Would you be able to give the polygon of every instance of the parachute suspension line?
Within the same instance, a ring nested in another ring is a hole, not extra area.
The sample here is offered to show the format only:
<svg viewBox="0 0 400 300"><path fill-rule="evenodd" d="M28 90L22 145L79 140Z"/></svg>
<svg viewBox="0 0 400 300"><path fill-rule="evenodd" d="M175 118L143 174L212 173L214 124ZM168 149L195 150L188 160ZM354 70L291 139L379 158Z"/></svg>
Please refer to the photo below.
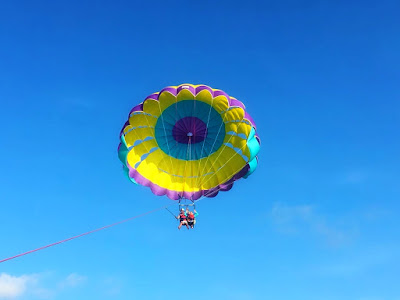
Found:
<svg viewBox="0 0 400 300"><path fill-rule="evenodd" d="M150 153L151 147L150 149L148 145L147 147L147 143L144 142L143 145L144 145L147 152L148 153ZM145 117L146 122L149 127L151 127L151 126L147 117ZM139 139L139 137L137 133L136 135L136 139ZM136 133L135 129L133 132ZM142 108L144 109L144 107ZM144 110L142 111L144 112Z"/></svg>
<svg viewBox="0 0 400 300"><path fill-rule="evenodd" d="M185 188L185 184L186 184L190 187L192 185L188 184L188 182L190 183L193 179L192 170L193 172L192 163L192 137L194 136L195 132L193 122L189 125L189 132L187 133L188 141L186 152L186 157L184 173L183 174L184 178L183 193ZM182 197L179 201L179 212L183 207L188 208L189 204L188 205L186 200L188 200L192 202L194 201L191 199L186 198ZM195 115L195 109L196 101L193 101L193 107L190 115L193 116ZM188 165L189 162L189 171L187 171ZM182 205L182 200L184 200L184 202Z"/></svg>
<svg viewBox="0 0 400 300"><path fill-rule="evenodd" d="M223 150L228 146L225 144L228 144L232 138L233 136L234 135L230 135L230 136L226 143L223 144L223 146L221 146L221 151L211 164L209 172L213 169L216 163L223 152ZM233 155L227 162L222 165L219 169L215 171L215 173L208 178L205 182L200 182L201 185L205 185L208 182L214 177L212 176L216 176L218 172L222 170L223 168L235 155ZM240 123L239 123L238 127L242 126L244 124ZM223 122L220 127L220 130L223 124L225 125L225 122ZM209 158L208 156L207 161L208 163ZM229 177L226 181L230 179ZM246 143L243 145L246 146ZM214 143L215 145L215 140ZM240 150L242 150L241 148ZM219 132L218 133L219 135ZM214 145L213 146L214 148ZM204 169L203 170L204 172Z"/></svg>
<svg viewBox="0 0 400 300"><path fill-rule="evenodd" d="M192 194L189 200L191 200L193 203L193 192L195 192L195 186L193 185L194 175L194 165L192 159L192 152L194 150L195 152L195 147L192 151L192 143L191 136L189 140L190 146L190 181L192 190ZM191 134L192 132L195 136L197 133L197 131L195 127L194 122L192 122ZM196 109L196 101L193 101L193 115L195 115ZM196 156L194 152L195 158Z"/></svg>
<svg viewBox="0 0 400 300"><path fill-rule="evenodd" d="M231 160L236 156L234 155L230 157L220 168L221 171L225 165L228 164L230 160ZM204 197L212 194L216 192L212 191L210 192L205 194ZM239 167L239 169L235 170L234 174L238 173L243 167ZM240 150L244 150L242 149L247 145L245 144L240 148ZM220 187L215 191L217 192L223 188L221 187ZM211 177L205 182L207 183L211 178ZM231 178L226 179L228 180Z"/></svg>
<svg viewBox="0 0 400 300"><path fill-rule="evenodd" d="M212 191L208 193L206 193L197 200L196 202L202 199L207 196L217 192L223 188L221 187L219 187L216 191ZM222 169L225 165L229 163L229 161L233 159L236 156L234 155L233 155L221 166L219 170L223 170ZM238 173L243 167L241 167L237 170L235 170L234 174ZM248 143L244 143L244 145L240 148L241 152L247 144ZM204 184L205 184L213 177L210 177ZM228 178L227 180L229 180Z"/></svg>
<svg viewBox="0 0 400 300"><path fill-rule="evenodd" d="M165 138L167 143L168 153L169 159L170 157L171 166L173 166L171 155L171 151L170 149L168 140L166 132L164 119L163 114L161 110L161 106L160 101L157 101L159 106L160 114L163 127L164 131Z"/></svg>
<svg viewBox="0 0 400 300"><path fill-rule="evenodd" d="M203 174L207 166L207 164L209 160L211 155L209 153L207 157L207 158L204 164L204 166L201 171L200 174ZM218 136L220 132L222 127L225 123L226 122L222 122L221 125L220 125L216 136ZM217 140L218 139L215 139L212 145L211 150L211 152L214 147ZM200 184L203 188L203 179L200 179ZM210 170L211 172L212 167L211 165L209 172ZM214 162L215 163L216 159Z"/></svg>
<svg viewBox="0 0 400 300"><path fill-rule="evenodd" d="M178 174L179 173L179 169L175 169L180 167L177 165L175 166L172 162L172 160L170 155L169 153L171 164L171 174L174 175ZM175 100L175 119L174 124L176 124L179 119L180 115L179 116L178 106L177 108L178 101L176 97ZM174 147L177 148L178 146L178 142L175 138L175 143ZM181 195L180 197L182 197Z"/></svg>
<svg viewBox="0 0 400 300"><path fill-rule="evenodd" d="M176 218L176 216L167 208L169 207L164 208L172 215Z"/></svg>
<svg viewBox="0 0 400 300"><path fill-rule="evenodd" d="M210 195L218 193L222 188L223 187L218 187L218 188L212 191L207 192L199 198L197 200L193 201L193 205L194 205L199 201L203 200L204 199Z"/></svg>
<svg viewBox="0 0 400 300"><path fill-rule="evenodd" d="M163 206L159 208L152 210L146 212L132 217L115 223L98 228L78 235L50 244L31 250L11 257L0 260L0 263L2 263L13 259L33 253L53 246L75 239L94 233L114 226L142 217L161 210L166 209L171 206L176 204L176 203L165 206Z"/></svg>
<svg viewBox="0 0 400 300"><path fill-rule="evenodd" d="M189 130L191 130L187 133L188 141L186 153L186 157L184 173L184 182L183 191L186 183L188 186L191 186L187 183L192 181L193 179L193 174L192 176L193 171L192 164L192 138L195 134L194 125L192 121L189 125ZM196 101L193 101L193 107L191 112L190 115L193 116L195 115L196 103ZM187 166L189 162L189 170L187 173ZM191 200L193 199L189 199L187 200Z"/></svg>
<svg viewBox="0 0 400 300"><path fill-rule="evenodd" d="M146 142L141 143L143 144L145 148L147 153L150 153L151 147L150 149ZM150 122L149 124L148 116L145 115L144 117L149 128L151 127ZM139 137L135 130L131 131L136 134L136 139L139 139ZM144 103L144 102L145 101L141 102ZM1 264L1 260L0 262ZM143 111L144 113L144 110ZM128 165L128 162L127 163Z"/></svg>
<svg viewBox="0 0 400 300"><path fill-rule="evenodd" d="M191 137L189 137L189 140L187 145L186 154L185 166L183 175L184 181L183 190L182 197L185 190L185 184L187 181L187 177L188 179L187 175L186 170L187 172L187 166L190 155L189 150L190 152L190 145Z"/></svg>
<svg viewBox="0 0 400 300"><path fill-rule="evenodd" d="M179 204L178 203L179 209L178 207L179 212L180 212L182 208L187 208L191 206L193 206L195 210L195 204L197 201L189 199L183 198L178 200ZM188 201L192 202L190 203L186 202Z"/></svg>
<svg viewBox="0 0 400 300"><path fill-rule="evenodd" d="M191 151L190 147L191 145L191 137L193 136L188 133L187 134L188 140L186 152L185 161L185 166L183 175L184 180L183 191L184 193L185 188L185 184L186 184L188 180L187 167L188 161L190 165ZM193 112L190 114L193 115ZM193 134L192 133L191 131L190 134Z"/></svg>
<svg viewBox="0 0 400 300"><path fill-rule="evenodd" d="M204 147L206 140L206 138L205 138L204 138L201 150L198 166L198 171L196 176L196 180L195 187L196 185L197 187L201 181L200 177L201 171L200 173L201 162L201 158L203 153ZM212 97L210 106L208 116L206 127L206 136L207 138L209 125L211 114L211 110L213 109L212 105L214 100L214 98ZM200 186L200 190L202 189ZM208 155L210 155L209 152ZM200 182L199 181L200 179Z"/></svg>
<svg viewBox="0 0 400 300"><path fill-rule="evenodd" d="M192 167L192 162L191 164L192 158L192 146L191 142L192 142L191 138L193 137L189 136L189 141L188 145L189 153L189 161L188 159L189 165L189 176L190 177L186 177L186 180L190 182L192 179L192 173L191 175ZM188 179L189 178L189 181Z"/></svg>

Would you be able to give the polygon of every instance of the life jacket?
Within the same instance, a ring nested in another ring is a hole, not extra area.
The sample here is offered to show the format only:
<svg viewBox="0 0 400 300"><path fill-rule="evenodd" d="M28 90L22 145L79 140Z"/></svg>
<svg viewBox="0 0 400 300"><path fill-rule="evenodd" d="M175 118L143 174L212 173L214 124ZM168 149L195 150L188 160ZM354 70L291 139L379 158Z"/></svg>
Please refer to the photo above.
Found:
<svg viewBox="0 0 400 300"><path fill-rule="evenodd" d="M186 215L183 213L181 213L180 216L179 215L181 221L186 220Z"/></svg>
<svg viewBox="0 0 400 300"><path fill-rule="evenodd" d="M189 220L193 221L195 218L193 213L191 212L189 212L188 217Z"/></svg>

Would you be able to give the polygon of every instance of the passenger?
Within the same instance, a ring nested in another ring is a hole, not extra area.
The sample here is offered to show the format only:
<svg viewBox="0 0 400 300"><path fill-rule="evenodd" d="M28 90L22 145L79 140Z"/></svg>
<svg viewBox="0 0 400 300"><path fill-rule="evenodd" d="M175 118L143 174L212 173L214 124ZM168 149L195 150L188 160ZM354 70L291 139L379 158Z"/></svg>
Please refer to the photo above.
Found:
<svg viewBox="0 0 400 300"><path fill-rule="evenodd" d="M198 215L197 211L194 208L194 212L192 212L187 209L186 213L188 225L193 229L196 222L196 218Z"/></svg>
<svg viewBox="0 0 400 300"><path fill-rule="evenodd" d="M188 223L187 221L187 217L185 212L183 208L182 207L179 215L179 216L175 218L179 219L180 223L178 227L179 231L181 229L182 225L184 225L189 229Z"/></svg>

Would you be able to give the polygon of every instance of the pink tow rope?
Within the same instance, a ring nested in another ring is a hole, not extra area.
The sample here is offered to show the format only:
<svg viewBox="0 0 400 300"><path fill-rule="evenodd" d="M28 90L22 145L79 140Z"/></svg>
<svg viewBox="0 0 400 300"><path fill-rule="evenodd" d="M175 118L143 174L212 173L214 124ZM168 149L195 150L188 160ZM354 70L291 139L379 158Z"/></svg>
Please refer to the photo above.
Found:
<svg viewBox="0 0 400 300"><path fill-rule="evenodd" d="M169 206L164 206L160 208L149 211L135 216L106 226L89 231L60 241L32 250L23 253L7 258L0 260L0 264L1 263L23 256L24 256L31 253L60 244L86 235L112 227L132 220L138 218L139 218L152 213L163 209L166 208L172 205L167 205Z"/></svg>

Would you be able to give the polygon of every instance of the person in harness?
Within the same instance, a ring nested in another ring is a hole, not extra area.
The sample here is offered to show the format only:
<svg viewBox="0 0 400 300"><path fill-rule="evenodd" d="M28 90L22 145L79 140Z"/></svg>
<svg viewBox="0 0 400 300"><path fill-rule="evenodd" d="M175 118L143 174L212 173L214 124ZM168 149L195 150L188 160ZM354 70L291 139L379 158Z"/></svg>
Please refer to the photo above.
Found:
<svg viewBox="0 0 400 300"><path fill-rule="evenodd" d="M197 211L194 208L194 210L192 213L187 207L186 212L186 214L188 226L193 229L196 222L196 218L198 215Z"/></svg>
<svg viewBox="0 0 400 300"><path fill-rule="evenodd" d="M181 208L179 216L175 217L180 221L180 223L178 227L179 231L181 229L182 225L184 225L189 229L188 223L187 221L187 217L185 212L183 208Z"/></svg>

